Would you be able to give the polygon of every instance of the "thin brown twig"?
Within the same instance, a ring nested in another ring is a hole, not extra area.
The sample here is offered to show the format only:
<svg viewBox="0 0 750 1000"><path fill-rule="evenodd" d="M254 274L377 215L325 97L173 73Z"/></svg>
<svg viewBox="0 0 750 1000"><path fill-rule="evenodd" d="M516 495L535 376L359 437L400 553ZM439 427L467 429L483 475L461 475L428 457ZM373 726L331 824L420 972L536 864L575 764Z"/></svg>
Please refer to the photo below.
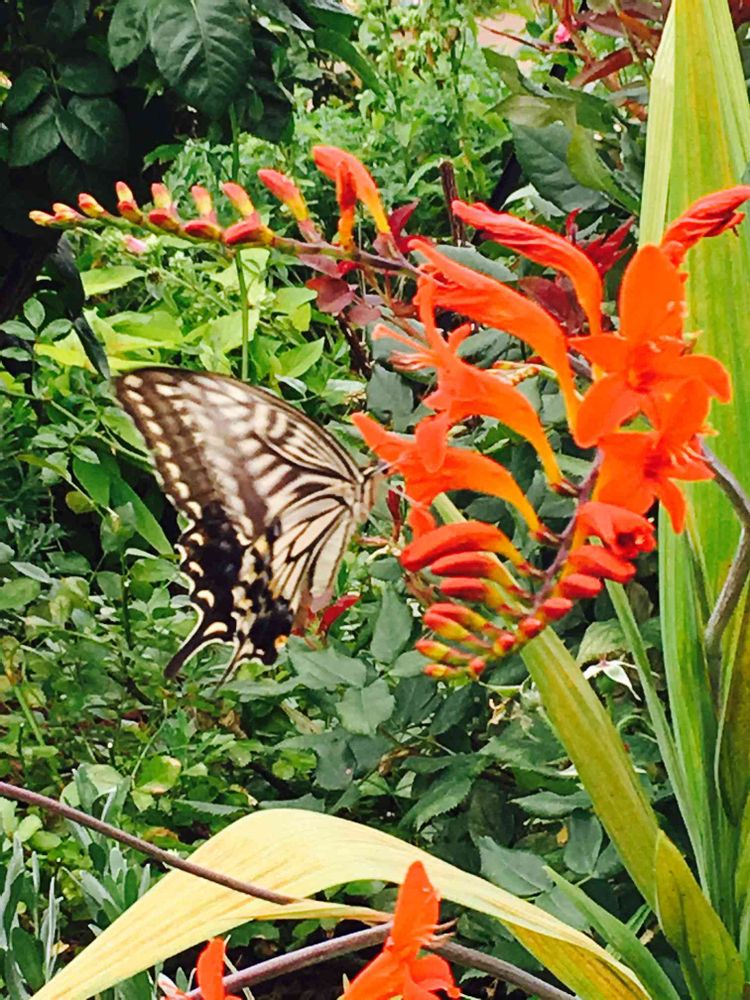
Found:
<svg viewBox="0 0 750 1000"><path fill-rule="evenodd" d="M170 868L177 869L243 894L281 905L300 902L294 898L211 870L181 858L142 839L54 799L8 783L0 780L0 796L23 802L55 813L71 821L91 829L151 857L157 862Z"/></svg>
<svg viewBox="0 0 750 1000"><path fill-rule="evenodd" d="M457 247L466 244L466 232L464 222L453 213L453 202L459 198L459 194L453 164L450 160L440 161L439 168L445 203L451 230L452 241Z"/></svg>

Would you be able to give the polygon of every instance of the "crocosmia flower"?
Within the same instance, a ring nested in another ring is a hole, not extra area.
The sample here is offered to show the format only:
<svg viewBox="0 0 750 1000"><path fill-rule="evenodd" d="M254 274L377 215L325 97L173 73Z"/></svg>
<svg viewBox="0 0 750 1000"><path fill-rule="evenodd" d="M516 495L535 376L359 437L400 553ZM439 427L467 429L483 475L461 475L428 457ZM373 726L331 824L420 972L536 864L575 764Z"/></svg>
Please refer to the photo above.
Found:
<svg viewBox="0 0 750 1000"><path fill-rule="evenodd" d="M223 982L223 975L225 960L225 942L218 937L210 941L200 955L197 962L196 971L197 984L200 989L203 1000L241 1000L236 996L226 994ZM163 994L162 1000L187 1000L187 994L173 986L165 977L160 977L159 986Z"/></svg>
<svg viewBox="0 0 750 1000"><path fill-rule="evenodd" d="M438 1000L439 990L451 998L460 998L460 991L456 986L448 963L438 955L418 956L420 949L431 942L438 923L440 897L430 882L422 862L414 862L409 869L399 892L393 922L393 928L381 953L360 972L344 992L345 1000L392 1000L398 996L406 1000Z"/></svg>

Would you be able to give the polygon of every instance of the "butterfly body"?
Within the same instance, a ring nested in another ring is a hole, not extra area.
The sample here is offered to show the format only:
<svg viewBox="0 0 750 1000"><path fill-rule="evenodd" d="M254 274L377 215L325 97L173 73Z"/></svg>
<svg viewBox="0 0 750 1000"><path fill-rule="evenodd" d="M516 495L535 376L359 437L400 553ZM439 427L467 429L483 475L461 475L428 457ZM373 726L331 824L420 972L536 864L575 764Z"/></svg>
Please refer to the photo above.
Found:
<svg viewBox="0 0 750 1000"><path fill-rule="evenodd" d="M312 597L330 591L340 560L358 524L366 519L374 501L375 470L360 470L342 447L329 433L284 401L266 391L223 376L150 366L120 377L115 384L118 397L147 442L169 499L191 522L177 543L183 570L191 581L191 599L200 614L197 626L167 667L168 676L176 673L187 658L207 642L228 641L236 648L230 668L253 656L268 664L275 660L278 646L306 611Z"/></svg>

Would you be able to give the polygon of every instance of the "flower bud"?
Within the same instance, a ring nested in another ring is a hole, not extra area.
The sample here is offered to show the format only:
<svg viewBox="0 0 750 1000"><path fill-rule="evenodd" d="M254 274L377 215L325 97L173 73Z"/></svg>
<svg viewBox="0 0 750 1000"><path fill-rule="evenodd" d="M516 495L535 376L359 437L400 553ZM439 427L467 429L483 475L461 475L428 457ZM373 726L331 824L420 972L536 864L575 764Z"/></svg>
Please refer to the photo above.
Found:
<svg viewBox="0 0 750 1000"><path fill-rule="evenodd" d="M550 597L541 604L537 609L537 613L545 619L549 621L557 621L569 613L574 606L572 601L566 598L560 597Z"/></svg>
<svg viewBox="0 0 750 1000"><path fill-rule="evenodd" d="M532 615L524 618L519 621L517 626L520 633L527 639L533 638L544 630L546 623L539 617Z"/></svg>
<svg viewBox="0 0 750 1000"><path fill-rule="evenodd" d="M52 204L55 222L60 223L70 224L83 221L85 217L70 206L64 203L57 202Z"/></svg>
<svg viewBox="0 0 750 1000"><path fill-rule="evenodd" d="M456 665L465 665L471 658L470 654L454 649L434 639L428 638L420 638L415 644L415 649L423 655L435 661L443 663L448 663Z"/></svg>
<svg viewBox="0 0 750 1000"><path fill-rule="evenodd" d="M249 218L257 214L254 206L248 194L242 186L234 182L227 182L222 184L222 190L225 195L230 201L236 210L245 218Z"/></svg>
<svg viewBox="0 0 750 1000"><path fill-rule="evenodd" d="M460 671L455 668L438 663L429 663L424 668L425 675L434 679L446 679L455 677L459 675Z"/></svg>
<svg viewBox="0 0 750 1000"><path fill-rule="evenodd" d="M492 552L503 555L513 563L523 562L522 556L503 533L493 525L478 521L469 521L461 523L442 525L427 532L408 545L401 554L400 561L403 567L410 572L415 572L432 563L441 556L469 551Z"/></svg>
<svg viewBox="0 0 750 1000"><path fill-rule="evenodd" d="M29 212L29 219L36 224L42 226L50 226L55 224L55 217L49 213L38 210L33 210Z"/></svg>
<svg viewBox="0 0 750 1000"><path fill-rule="evenodd" d="M492 653L497 656L505 656L515 648L518 643L517 637L511 632L506 630L501 632L497 635L493 644Z"/></svg>
<svg viewBox="0 0 750 1000"><path fill-rule="evenodd" d="M118 181L115 186L118 199L117 210L122 217L135 224L142 224L144 217L128 185L122 181Z"/></svg>
<svg viewBox="0 0 750 1000"><path fill-rule="evenodd" d="M231 246L246 244L267 244L271 242L273 235L260 218L259 213L255 212L253 214L230 226L223 231L223 240L226 245Z"/></svg>
<svg viewBox="0 0 750 1000"><path fill-rule="evenodd" d="M78 196L78 203L81 210L88 217L96 219L110 215L102 205L92 196L86 193L80 193Z"/></svg>
<svg viewBox="0 0 750 1000"><path fill-rule="evenodd" d="M601 590L603 585L601 580L581 573L573 573L564 577L560 582L558 586L558 590L562 596L573 600L577 599L590 598L597 596Z"/></svg>
<svg viewBox="0 0 750 1000"><path fill-rule="evenodd" d="M271 169L262 169L257 172L257 176L268 189L289 208L296 221L306 221L309 217L309 211L301 193L293 181L281 172Z"/></svg>
<svg viewBox="0 0 750 1000"><path fill-rule="evenodd" d="M472 659L466 668L468 675L474 679L478 679L481 674L483 673L487 666L486 660L482 657L477 656Z"/></svg>

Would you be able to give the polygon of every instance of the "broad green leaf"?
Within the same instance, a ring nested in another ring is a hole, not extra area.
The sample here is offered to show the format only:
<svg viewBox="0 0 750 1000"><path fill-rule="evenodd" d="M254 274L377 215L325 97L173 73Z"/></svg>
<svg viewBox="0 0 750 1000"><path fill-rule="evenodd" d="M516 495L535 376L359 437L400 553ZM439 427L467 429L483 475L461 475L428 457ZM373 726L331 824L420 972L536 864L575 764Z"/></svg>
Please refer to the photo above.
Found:
<svg viewBox="0 0 750 1000"><path fill-rule="evenodd" d="M27 577L22 577L17 579L10 580L0 585L0 612L9 610L16 611L21 610L37 598L41 589L40 583Z"/></svg>
<svg viewBox="0 0 750 1000"><path fill-rule="evenodd" d="M396 430L404 431L411 422L415 407L413 393L407 382L399 373L387 370L381 364L376 364L367 386L367 406L379 419L392 423Z"/></svg>
<svg viewBox="0 0 750 1000"><path fill-rule="evenodd" d="M75 96L58 114L58 123L63 142L80 160L89 165L105 169L119 168L127 156L128 144L128 129L125 117L116 103L108 98Z"/></svg>
<svg viewBox="0 0 750 1000"><path fill-rule="evenodd" d="M106 507L110 502L110 485L113 473L108 462L94 464L75 457L72 463L72 472L90 498L98 505Z"/></svg>
<svg viewBox="0 0 750 1000"><path fill-rule="evenodd" d="M351 734L374 735L381 724L391 717L394 707L395 701L386 681L381 678L363 688L351 688L347 690L338 704L337 713L345 729Z"/></svg>
<svg viewBox="0 0 750 1000"><path fill-rule="evenodd" d="M259 811L232 824L198 848L191 856L194 863L301 899L285 906L266 903L174 870L164 877L36 994L32 1000L84 1000L174 954L250 920L338 917L376 921L385 916L364 908L302 899L329 887L365 878L401 882L410 863L419 859L424 863L430 878L444 899L499 919L539 961L583 1000L650 1000L634 975L591 939L547 913L488 883L385 833L335 817L287 808Z"/></svg>
<svg viewBox="0 0 750 1000"><path fill-rule="evenodd" d="M116 85L116 77L110 65L103 59L92 54L88 54L69 58L61 62L58 68L58 81L61 86L77 94L90 96L107 94L113 91Z"/></svg>
<svg viewBox="0 0 750 1000"><path fill-rule="evenodd" d="M49 78L45 70L37 66L32 66L22 71L14 81L2 105L3 118L7 120L25 112L32 104L49 82Z"/></svg>
<svg viewBox="0 0 750 1000"><path fill-rule="evenodd" d="M414 620L410 609L399 597L394 589L389 586L383 592L380 609L377 616L370 647L373 656L380 662L390 664L404 650L411 636Z"/></svg>
<svg viewBox="0 0 750 1000"><path fill-rule="evenodd" d="M160 71L187 102L213 118L225 118L229 106L246 83L253 59L252 39L247 13L231 0L193 0L189 4L179 0L161 0L150 8L150 44Z"/></svg>
<svg viewBox="0 0 750 1000"><path fill-rule="evenodd" d="M314 365L318 362L323 353L323 349L325 345L325 339L320 339L304 344L281 353L278 358L280 376L288 378L299 378Z"/></svg>
<svg viewBox="0 0 750 1000"><path fill-rule="evenodd" d="M331 648L319 650L311 650L303 641L292 637L289 642L288 647L290 661L302 684L314 690L321 688L328 690L333 690L342 685L351 685L357 687L364 685L366 676L366 667L363 662L340 653Z"/></svg>
<svg viewBox="0 0 750 1000"><path fill-rule="evenodd" d="M586 187L603 192L614 202L623 206L627 211L636 213L639 207L637 201L620 187L615 178L617 176L599 158L591 133L578 124L572 131L572 136L567 152L567 164L575 180Z"/></svg>
<svg viewBox="0 0 750 1000"><path fill-rule="evenodd" d="M163 794L172 788L178 781L182 766L179 760L174 757L163 755L156 755L145 759L136 777L136 787L142 792L152 795L158 795Z"/></svg>
<svg viewBox="0 0 750 1000"><path fill-rule="evenodd" d="M136 60L146 47L148 40L146 14L149 0L118 0L113 12L108 30L107 41L110 59L115 70L120 71Z"/></svg>
<svg viewBox="0 0 750 1000"><path fill-rule="evenodd" d="M664 834L660 832L654 862L656 874L656 911L664 934L679 954L682 968L693 1000L737 1000L742 996L744 977L742 960L727 930L697 885L682 855Z"/></svg>
<svg viewBox="0 0 750 1000"><path fill-rule="evenodd" d="M81 279L84 289L87 298L104 294L110 291L123 287L132 281L143 276L144 272L138 268L128 265L115 265L81 272Z"/></svg>
<svg viewBox="0 0 750 1000"><path fill-rule="evenodd" d="M546 871L544 862L539 856L528 851L503 847L486 835L477 839L477 846L479 850L482 873L494 883L518 896L532 896L542 891L547 891L552 888L552 882Z"/></svg>
<svg viewBox="0 0 750 1000"><path fill-rule="evenodd" d="M11 930L11 946L14 959L28 985L32 989L39 989L43 984L45 979L43 962L44 958L42 943L19 925Z"/></svg>
<svg viewBox="0 0 750 1000"><path fill-rule="evenodd" d="M515 152L527 179L541 195L563 210L603 208L606 203L599 193L576 183L568 165L568 153L572 137L570 130L560 123L554 123L542 128L532 128L521 125L512 126Z"/></svg>
<svg viewBox="0 0 750 1000"><path fill-rule="evenodd" d="M569 835L563 854L563 859L568 869L580 875L590 875L594 872L603 841L603 835L601 825L595 816L577 809L573 814L568 825Z"/></svg>
<svg viewBox="0 0 750 1000"><path fill-rule="evenodd" d="M45 158L57 148L61 139L57 118L59 107L55 99L50 96L42 99L23 117L15 121L11 130L10 141L9 166L14 167L29 166Z"/></svg>
<svg viewBox="0 0 750 1000"><path fill-rule="evenodd" d="M86 12L89 5L89 0L54 0L48 15L46 25L46 33L53 47L68 41L84 25Z"/></svg>
<svg viewBox="0 0 750 1000"><path fill-rule="evenodd" d="M512 800L527 814L535 817L547 819L562 819L572 814L575 809L586 809L591 807L591 800L588 794L584 791L575 792L569 795L563 795L548 791L541 791Z"/></svg>
<svg viewBox="0 0 750 1000"><path fill-rule="evenodd" d="M11 565L17 572L26 577L44 584L51 584L53 580L43 567L24 561L12 561Z"/></svg>
<svg viewBox="0 0 750 1000"><path fill-rule="evenodd" d="M314 40L317 47L333 55L351 67L360 78L365 87L377 94L383 93L383 84L374 69L374 62L364 56L341 32L327 28L319 28L315 31Z"/></svg>
<svg viewBox="0 0 750 1000"><path fill-rule="evenodd" d="M420 829L433 819L459 806L470 793L475 778L481 767L481 762L476 759L472 762L459 761L446 767L440 774L435 776L426 792L420 796L415 804L403 817L402 823L407 826L413 825L416 829Z"/></svg>

